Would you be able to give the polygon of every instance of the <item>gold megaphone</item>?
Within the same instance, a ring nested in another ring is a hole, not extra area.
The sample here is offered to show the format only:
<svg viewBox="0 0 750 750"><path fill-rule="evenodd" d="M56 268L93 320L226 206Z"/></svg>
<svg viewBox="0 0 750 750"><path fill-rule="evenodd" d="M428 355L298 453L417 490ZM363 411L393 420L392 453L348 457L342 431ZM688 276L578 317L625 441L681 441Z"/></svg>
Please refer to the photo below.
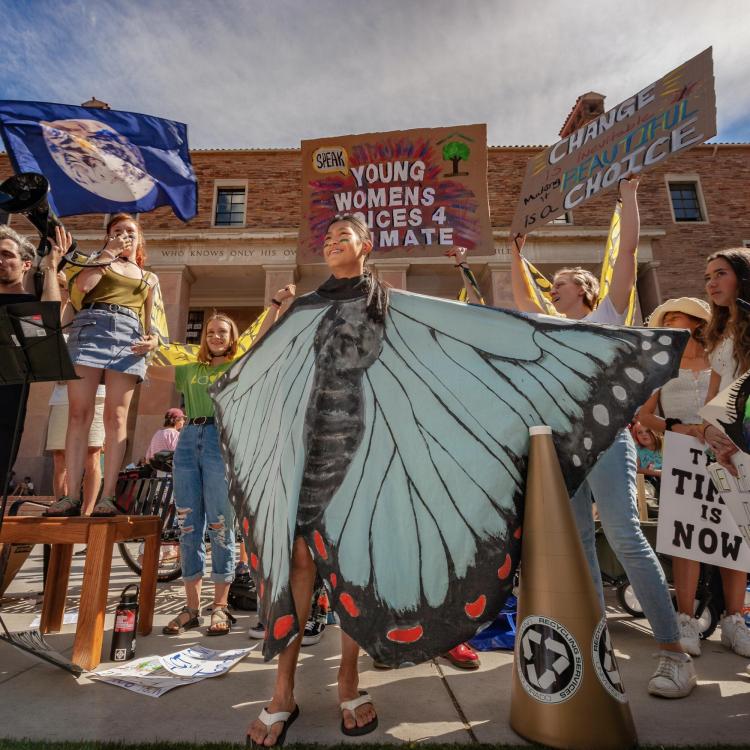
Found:
<svg viewBox="0 0 750 750"><path fill-rule="evenodd" d="M55 230L59 225L64 231L64 226L49 205L47 198L49 190L49 182L42 174L30 172L15 175L5 180L0 186L0 210L9 213L21 213L33 224L40 234L40 240L37 250L38 256L43 257L49 253L55 237ZM67 253L73 253L77 246L75 241ZM63 259L60 264L58 270L67 262Z"/></svg>

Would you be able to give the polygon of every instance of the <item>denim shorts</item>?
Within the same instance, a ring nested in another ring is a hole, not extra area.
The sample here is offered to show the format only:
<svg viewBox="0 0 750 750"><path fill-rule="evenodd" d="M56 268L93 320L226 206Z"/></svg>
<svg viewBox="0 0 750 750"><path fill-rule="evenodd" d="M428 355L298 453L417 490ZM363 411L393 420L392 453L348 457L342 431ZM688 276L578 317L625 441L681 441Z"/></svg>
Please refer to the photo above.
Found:
<svg viewBox="0 0 750 750"><path fill-rule="evenodd" d="M143 336L139 319L135 312L113 305L112 310L104 309L83 309L77 313L69 329L68 349L73 364L117 371L137 376L139 382L144 379L146 368L145 355L134 354L130 347Z"/></svg>

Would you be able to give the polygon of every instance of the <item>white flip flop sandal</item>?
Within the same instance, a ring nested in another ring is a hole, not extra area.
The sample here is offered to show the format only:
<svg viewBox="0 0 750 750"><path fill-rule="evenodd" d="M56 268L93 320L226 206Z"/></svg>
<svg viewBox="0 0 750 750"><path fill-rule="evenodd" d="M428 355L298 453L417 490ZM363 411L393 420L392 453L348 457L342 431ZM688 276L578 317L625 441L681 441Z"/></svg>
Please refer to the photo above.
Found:
<svg viewBox="0 0 750 750"><path fill-rule="evenodd" d="M378 725L378 718L377 716L367 724L360 726L356 726L350 729L345 726L344 720L342 714L341 731L345 736L362 736L368 734L376 729ZM365 691L359 691L359 696L351 700L340 703L340 707L341 711L348 710L354 714L356 709L360 706L369 703L374 703L370 695Z"/></svg>
<svg viewBox="0 0 750 750"><path fill-rule="evenodd" d="M264 725L269 728L276 723L283 722L284 726L275 743L272 747L283 747L288 729L300 714L299 708L296 704L292 712L285 711L277 712L272 714L267 711L264 706L258 718ZM246 747L255 750L266 750L267 746L255 743L248 734L246 740Z"/></svg>

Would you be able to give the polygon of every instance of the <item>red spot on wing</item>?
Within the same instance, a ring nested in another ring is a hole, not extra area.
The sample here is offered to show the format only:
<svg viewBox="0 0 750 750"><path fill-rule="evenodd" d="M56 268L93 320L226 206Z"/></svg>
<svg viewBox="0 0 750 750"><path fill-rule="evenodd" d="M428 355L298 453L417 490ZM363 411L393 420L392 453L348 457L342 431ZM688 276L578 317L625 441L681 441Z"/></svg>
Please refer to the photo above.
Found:
<svg viewBox="0 0 750 750"><path fill-rule="evenodd" d="M360 612L356 604L350 594L346 593L342 593L339 598L340 602L346 611L351 617L355 617L359 616Z"/></svg>
<svg viewBox="0 0 750 750"><path fill-rule="evenodd" d="M520 539L522 534L522 528L520 525L515 531L513 535L515 539Z"/></svg>
<svg viewBox="0 0 750 750"><path fill-rule="evenodd" d="M315 548L321 558L327 561L328 555L327 551L325 547L324 541L320 533L316 529L313 533L313 539Z"/></svg>
<svg viewBox="0 0 750 750"><path fill-rule="evenodd" d="M512 562L509 554L506 554L505 560L501 567L498 570L498 576L500 579L504 579L508 577L511 571Z"/></svg>
<svg viewBox="0 0 750 750"><path fill-rule="evenodd" d="M337 577L335 573L331 573L330 578L331 587L336 589L337 583Z"/></svg>
<svg viewBox="0 0 750 750"><path fill-rule="evenodd" d="M423 634L423 629L421 625L417 625L410 628L395 628L387 632L386 636L391 641L399 643L413 643L419 640Z"/></svg>
<svg viewBox="0 0 750 750"><path fill-rule="evenodd" d="M282 639L288 635L294 624L294 616L290 614L278 618L274 623L273 628L273 637L277 640Z"/></svg>
<svg viewBox="0 0 750 750"><path fill-rule="evenodd" d="M480 595L475 601L467 603L464 608L466 613L470 618L475 619L482 615L486 606L486 595Z"/></svg>
<svg viewBox="0 0 750 750"><path fill-rule="evenodd" d="M257 570L259 566L259 560L256 554L255 553L251 553L250 557L250 561L251 567L255 570Z"/></svg>

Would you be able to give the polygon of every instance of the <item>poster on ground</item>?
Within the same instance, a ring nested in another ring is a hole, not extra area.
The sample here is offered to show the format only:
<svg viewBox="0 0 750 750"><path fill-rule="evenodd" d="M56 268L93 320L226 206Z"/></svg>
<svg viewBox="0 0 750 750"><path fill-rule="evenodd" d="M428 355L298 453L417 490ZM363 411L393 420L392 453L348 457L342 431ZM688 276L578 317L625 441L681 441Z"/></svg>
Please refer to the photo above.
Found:
<svg viewBox="0 0 750 750"><path fill-rule="evenodd" d="M712 48L708 48L698 55L543 151L529 160L520 197L511 227L511 234L527 233L580 206L591 198L617 186L622 177L644 171L693 146L704 142L716 134L716 116Z"/></svg>
<svg viewBox="0 0 750 750"><path fill-rule="evenodd" d="M225 674L256 647L223 651L210 649L198 645L164 656L149 656L86 675L91 679L118 686L148 697L158 697L175 688L185 686L209 678Z"/></svg>
<svg viewBox="0 0 750 750"><path fill-rule="evenodd" d="M298 247L298 263L322 262L323 239L328 225L336 215L357 213L367 222L373 236L373 258L407 258L440 256L452 245L462 245L480 254L492 254L494 250L488 206L486 124L350 135L302 141L302 214Z"/></svg>
<svg viewBox="0 0 750 750"><path fill-rule="evenodd" d="M713 460L704 449L705 445L695 438L668 431L665 436L659 505L659 518L657 532L657 551L665 554L743 571L750 571L750 548L744 541L741 533L722 495L718 491L711 478L709 467Z"/></svg>

